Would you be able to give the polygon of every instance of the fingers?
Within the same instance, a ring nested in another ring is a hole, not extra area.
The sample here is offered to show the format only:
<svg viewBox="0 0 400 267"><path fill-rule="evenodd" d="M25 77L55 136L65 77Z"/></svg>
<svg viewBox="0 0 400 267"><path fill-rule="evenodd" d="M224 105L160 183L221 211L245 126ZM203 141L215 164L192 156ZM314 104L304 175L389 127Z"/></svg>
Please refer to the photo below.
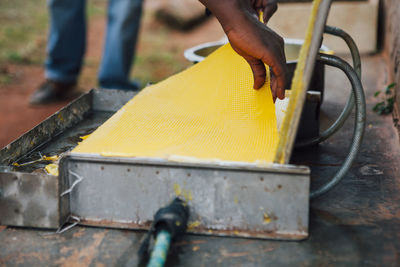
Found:
<svg viewBox="0 0 400 267"><path fill-rule="evenodd" d="M257 90L258 89L259 89L264 85L266 78L266 71L264 63L260 60L256 59L246 59L246 60L249 64L252 70L254 79L254 83L253 88Z"/></svg>
<svg viewBox="0 0 400 267"><path fill-rule="evenodd" d="M275 94L279 99L283 99L284 97L285 88L286 80L286 60L284 51L283 47L284 45L282 39L282 44L276 46L280 48L271 53L267 53L263 58L262 56L262 61L266 64L270 66L271 70L271 77L274 77L270 80L275 80L276 85L273 85ZM272 83L271 86L272 88Z"/></svg>
<svg viewBox="0 0 400 267"><path fill-rule="evenodd" d="M274 103L277 97L277 92L278 88L277 81L274 74L273 73L271 69L270 72L270 85L273 99Z"/></svg>
<svg viewBox="0 0 400 267"><path fill-rule="evenodd" d="M275 58L270 61L269 59L267 63L265 64L269 64L271 71L270 73L271 77L271 87L273 94L274 95L280 99L284 99L285 86L286 82L286 62L282 63Z"/></svg>
<svg viewBox="0 0 400 267"><path fill-rule="evenodd" d="M265 23L267 23L274 13L277 11L278 7L276 0L264 0L264 8L263 13L264 11L264 18L263 16L264 22Z"/></svg>
<svg viewBox="0 0 400 267"><path fill-rule="evenodd" d="M271 82L273 81L274 84L271 84L271 89L273 85L274 87L275 96L282 100L285 96L285 80L286 82L285 75L285 70L280 67L281 66L276 65L275 67L271 68L272 72L271 73Z"/></svg>
<svg viewBox="0 0 400 267"><path fill-rule="evenodd" d="M257 90L261 88L264 84L266 79L266 71L264 63L260 60L254 59L246 59L246 60L249 64L252 70L254 79L254 84L253 88ZM275 102L277 97L278 98L282 100L285 96L285 83L281 84L280 81L275 73L271 67L270 76L270 83L273 100Z"/></svg>
<svg viewBox="0 0 400 267"><path fill-rule="evenodd" d="M263 17L264 23L267 23L272 16L277 10L278 9L277 0L250 0L251 5L252 5L254 10L258 13L262 11L264 13Z"/></svg>

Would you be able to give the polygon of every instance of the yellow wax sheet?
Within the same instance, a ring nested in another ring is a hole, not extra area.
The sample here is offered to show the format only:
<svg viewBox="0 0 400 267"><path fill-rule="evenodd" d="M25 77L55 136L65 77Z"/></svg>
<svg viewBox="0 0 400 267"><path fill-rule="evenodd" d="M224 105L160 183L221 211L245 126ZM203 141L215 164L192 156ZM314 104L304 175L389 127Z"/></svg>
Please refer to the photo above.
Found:
<svg viewBox="0 0 400 267"><path fill-rule="evenodd" d="M227 161L254 162L272 162L278 140L278 135L274 104L272 98L269 81L269 72L265 85L259 90L253 90L253 76L248 63L227 44L216 51L201 62L157 84L145 88L114 115L74 149L72 153L92 153L104 156L127 157L151 157L171 159L172 158Z"/></svg>

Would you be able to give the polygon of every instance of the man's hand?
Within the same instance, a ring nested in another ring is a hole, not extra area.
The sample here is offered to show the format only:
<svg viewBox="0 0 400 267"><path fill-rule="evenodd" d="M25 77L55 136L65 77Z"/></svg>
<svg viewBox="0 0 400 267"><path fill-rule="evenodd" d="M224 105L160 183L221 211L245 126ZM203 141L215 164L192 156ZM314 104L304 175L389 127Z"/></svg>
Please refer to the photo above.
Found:
<svg viewBox="0 0 400 267"><path fill-rule="evenodd" d="M254 78L254 88L259 89L264 85L266 77L266 72L264 63L270 66L271 70L271 89L274 100L277 96L280 100L284 98L286 67L286 60L284 52L284 43L282 38L269 28L258 20L253 8L251 1L247 0L199 0L210 9L217 18L221 24L234 50L248 62L253 72Z"/></svg>
<svg viewBox="0 0 400 267"><path fill-rule="evenodd" d="M263 12L263 20L266 25L267 23L272 16L277 10L278 8L277 4L277 0L250 0L251 4L253 8L257 13L258 14L261 12Z"/></svg>

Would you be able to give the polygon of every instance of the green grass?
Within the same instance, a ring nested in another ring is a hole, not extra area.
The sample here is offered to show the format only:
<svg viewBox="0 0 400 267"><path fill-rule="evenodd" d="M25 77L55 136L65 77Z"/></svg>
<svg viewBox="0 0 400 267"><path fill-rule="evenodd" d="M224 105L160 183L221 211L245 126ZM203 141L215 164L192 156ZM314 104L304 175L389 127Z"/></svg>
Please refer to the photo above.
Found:
<svg viewBox="0 0 400 267"><path fill-rule="evenodd" d="M136 54L135 62L133 72L133 78L139 80L143 86L149 83L156 83L184 69L191 64L182 57L184 50L176 44L171 44L170 33L171 33L171 29L164 25L158 24L149 27L150 24L154 24L154 16L152 12L147 10L143 16L142 27L147 30L142 30L141 35L139 38L139 44L141 48Z"/></svg>
<svg viewBox="0 0 400 267"><path fill-rule="evenodd" d="M46 0L0 0L0 64L9 63L21 63L42 64L45 56L45 46L47 37L48 21L48 12L46 4ZM90 17L96 16L104 14L104 7L107 0L93 0L88 2L87 12Z"/></svg>
<svg viewBox="0 0 400 267"><path fill-rule="evenodd" d="M18 63L31 61L29 54L35 50L41 39L45 38L47 22L46 2L43 0L31 0L27 1L23 0L0 0L0 64L7 62Z"/></svg>
<svg viewBox="0 0 400 267"><path fill-rule="evenodd" d="M27 64L41 66L45 60L48 23L48 12L46 4L46 0L0 0L0 67L9 64ZM142 23L142 27L148 29L141 32L140 41L140 47L144 49L138 50L132 75L136 79L140 81L144 85L150 82L157 82L191 65L182 58L183 49L176 46L165 46L170 42L169 37L170 30L165 26L154 23L153 11L149 10L145 10ZM85 60L85 64L81 79L83 87L91 87L97 85L97 73L101 55L97 58ZM87 12L89 20L106 15L107 0L88 0ZM0 73L0 84L13 82L11 76ZM150 24L155 26L148 30Z"/></svg>

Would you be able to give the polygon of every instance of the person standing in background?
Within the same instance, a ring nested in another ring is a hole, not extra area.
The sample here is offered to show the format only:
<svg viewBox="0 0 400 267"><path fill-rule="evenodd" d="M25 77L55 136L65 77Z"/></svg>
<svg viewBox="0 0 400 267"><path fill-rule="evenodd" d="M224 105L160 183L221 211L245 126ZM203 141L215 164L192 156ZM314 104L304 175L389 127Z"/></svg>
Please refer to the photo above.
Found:
<svg viewBox="0 0 400 267"><path fill-rule="evenodd" d="M30 99L30 104L45 104L68 99L76 93L76 86L82 65L86 46L86 0L48 0L47 3L50 15L50 26L47 44L47 56L45 64L45 80L33 94ZM142 10L142 0L108 0L107 31L105 37L105 43L100 68L98 74L98 79L100 87L108 89L133 90L139 90L139 84L130 80L130 71L134 57Z"/></svg>
<svg viewBox="0 0 400 267"><path fill-rule="evenodd" d="M266 70L264 64L268 64L271 69L271 87L273 98L284 98L286 67L283 39L263 23L259 21L258 14L262 11L264 15L264 22L267 23L269 19L277 10L277 0L199 0L216 16L227 36L234 50L248 62L254 76L254 89L260 89L266 80ZM67 99L74 91L82 64L85 50L86 37L85 0L47 0L50 12L50 31L47 45L48 53L45 65L46 81L32 94L30 104L44 104ZM98 77L100 87L109 89L132 90L139 90L138 84L129 80L130 71L135 50L142 9L142 0L109 0L107 31L105 41L105 47Z"/></svg>

